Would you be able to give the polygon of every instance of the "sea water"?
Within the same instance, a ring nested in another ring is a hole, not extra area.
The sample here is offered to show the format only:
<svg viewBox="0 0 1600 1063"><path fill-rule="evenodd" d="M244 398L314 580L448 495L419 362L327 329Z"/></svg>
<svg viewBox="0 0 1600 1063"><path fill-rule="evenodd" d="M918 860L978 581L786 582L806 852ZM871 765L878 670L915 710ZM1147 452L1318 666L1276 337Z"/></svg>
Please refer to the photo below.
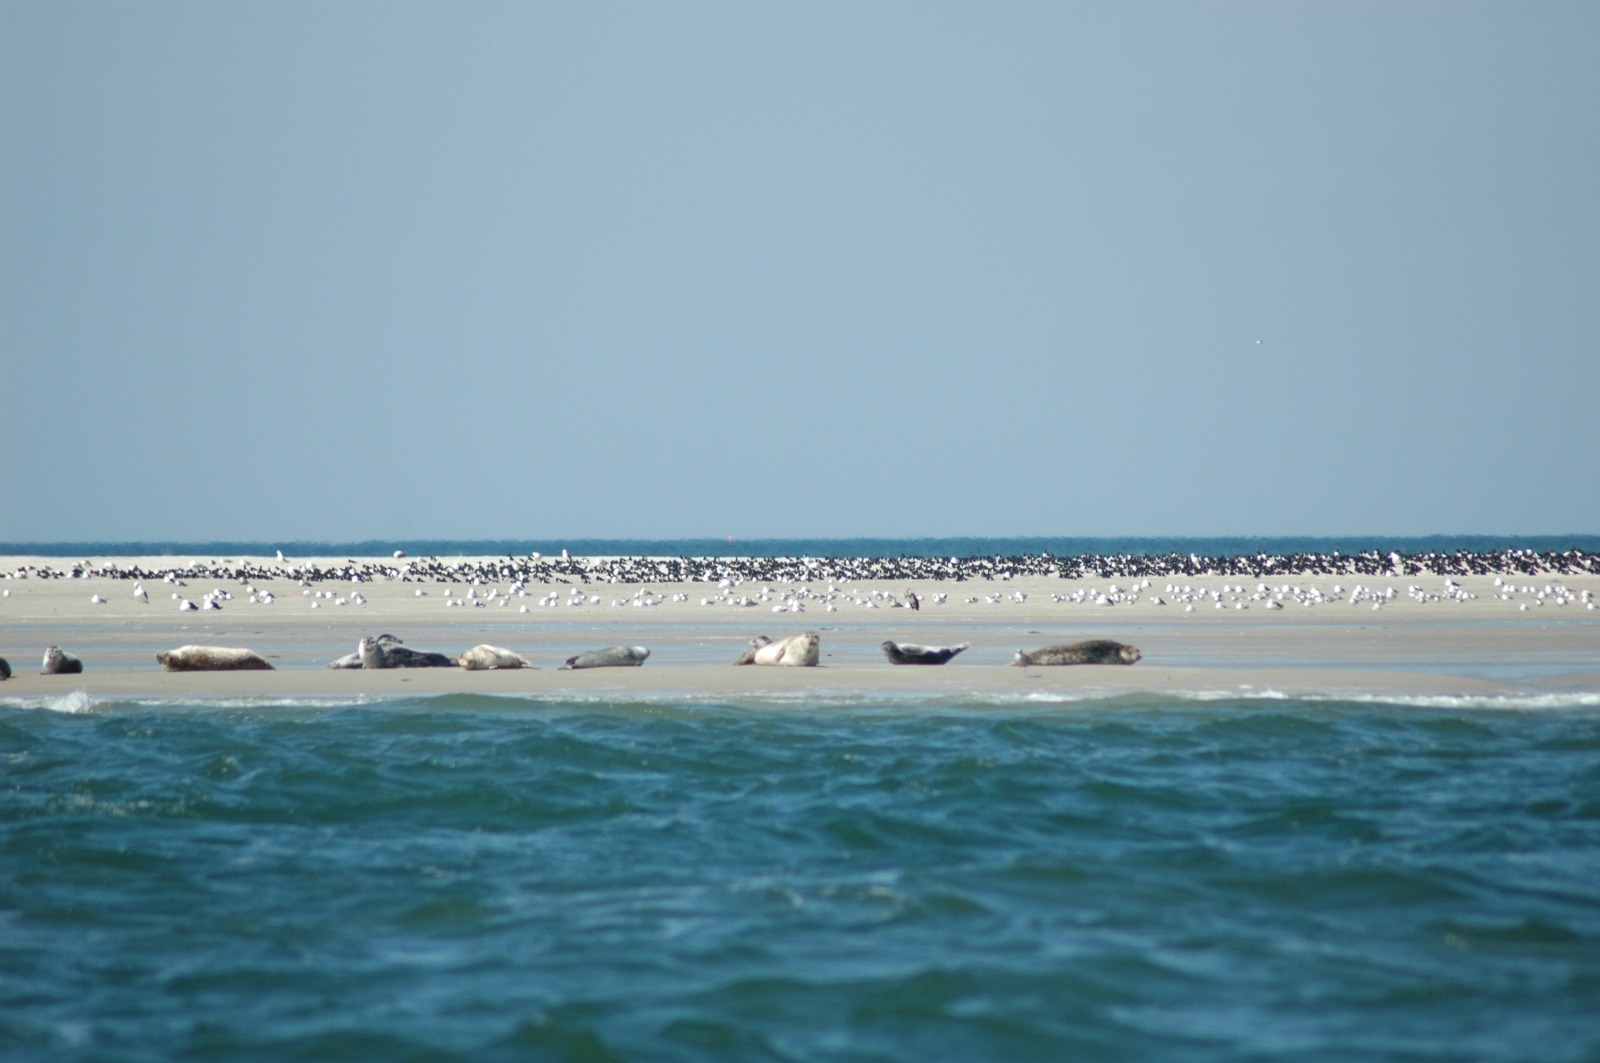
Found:
<svg viewBox="0 0 1600 1063"><path fill-rule="evenodd" d="M1510 548L1548 554L1571 550L1600 553L1600 534L1529 536L1462 535L1305 537L1081 537L1055 536L868 538L518 539L471 540L410 539L328 543L316 541L106 542L0 543L0 556L94 557L168 555L176 557L272 557L279 549L291 557L386 557L399 548L412 557L560 555L564 549L573 556L680 557L744 556L753 557L946 557L1127 555L1131 556L1194 555L1205 557L1288 555L1305 552L1351 556L1367 552L1412 554L1466 552L1496 553Z"/></svg>
<svg viewBox="0 0 1600 1063"><path fill-rule="evenodd" d="M0 1056L7 1060L1378 1060L1594 1060L1600 1057L1600 707L1582 697L1477 703L1130 696L1053 702L875 697L780 701L545 699L461 695L395 700L98 701L76 695L0 702Z"/></svg>

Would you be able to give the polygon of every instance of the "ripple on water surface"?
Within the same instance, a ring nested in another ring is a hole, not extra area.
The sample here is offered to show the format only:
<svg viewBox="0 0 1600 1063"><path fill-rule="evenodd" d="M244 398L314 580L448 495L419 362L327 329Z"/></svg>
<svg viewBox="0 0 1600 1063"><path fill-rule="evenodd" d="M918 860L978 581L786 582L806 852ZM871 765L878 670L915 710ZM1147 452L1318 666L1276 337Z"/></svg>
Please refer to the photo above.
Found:
<svg viewBox="0 0 1600 1063"><path fill-rule="evenodd" d="M1364 703L1120 698L1068 705L867 702L779 712L705 702L581 702L456 697L358 704L97 705L74 713L0 707L0 892L8 927L0 946L0 1045L42 1058L994 1059L1143 1056L1583 1060L1600 1050L1600 762L1600 713Z"/></svg>

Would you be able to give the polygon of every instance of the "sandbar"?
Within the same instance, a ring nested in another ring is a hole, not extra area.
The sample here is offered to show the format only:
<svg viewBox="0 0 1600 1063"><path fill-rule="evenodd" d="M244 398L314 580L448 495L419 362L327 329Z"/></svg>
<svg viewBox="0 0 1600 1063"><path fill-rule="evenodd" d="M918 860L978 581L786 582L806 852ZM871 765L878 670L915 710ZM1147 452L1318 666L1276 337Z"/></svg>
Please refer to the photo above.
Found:
<svg viewBox="0 0 1600 1063"><path fill-rule="evenodd" d="M0 557L0 652L14 672L0 687L0 701L84 691L93 697L210 698L389 697L467 692L547 698L699 698L783 702L864 694L924 699L1057 699L1152 692L1197 695L1509 698L1600 698L1600 576L1580 575L1241 578L1197 576L1139 586L1137 581L1036 576L988 580L748 582L727 588L701 581L632 583L562 578L545 583L303 579L274 559L253 559L268 575L242 579L142 580L148 601L133 597L134 580L102 576L38 578L39 569L62 570L62 558ZM482 642L512 648L539 666L533 670L471 672L458 669L335 670L327 663L354 650L360 636L393 633L411 648L456 654ZM1137 645L1145 656L1135 666L1011 667L1014 650L1104 637ZM186 644L250 647L275 665L272 672L165 673L153 655ZM754 635L784 636L806 630L822 634L822 661L817 669L734 667L732 663ZM970 642L969 651L941 667L892 666L878 648L885 639L936 645ZM650 660L640 667L563 672L559 663L578 652L621 644L649 646ZM55 644L86 662L81 675L41 676L40 657ZM194 559L111 558L123 568L166 571ZM179 611L178 600L201 601L210 594L221 608Z"/></svg>

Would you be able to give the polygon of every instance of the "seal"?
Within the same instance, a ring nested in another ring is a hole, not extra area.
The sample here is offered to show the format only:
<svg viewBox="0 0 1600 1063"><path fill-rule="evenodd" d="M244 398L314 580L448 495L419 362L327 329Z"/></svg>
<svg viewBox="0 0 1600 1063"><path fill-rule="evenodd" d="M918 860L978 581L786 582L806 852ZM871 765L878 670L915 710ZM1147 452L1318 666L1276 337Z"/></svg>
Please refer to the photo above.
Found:
<svg viewBox="0 0 1600 1063"><path fill-rule="evenodd" d="M1053 646L1031 652L1017 651L1011 663L1015 666L1047 666L1093 664L1113 664L1130 665L1141 659L1142 654L1136 647L1105 639L1095 639L1067 645Z"/></svg>
<svg viewBox="0 0 1600 1063"><path fill-rule="evenodd" d="M340 669L358 669L363 666L360 652L358 650L328 663L328 667ZM397 645L401 644L401 640L390 634L385 633L376 637L377 642Z"/></svg>
<svg viewBox="0 0 1600 1063"><path fill-rule="evenodd" d="M155 658L168 672L185 671L273 670L273 666L254 651L243 648L185 645L173 650L155 653Z"/></svg>
<svg viewBox="0 0 1600 1063"><path fill-rule="evenodd" d="M460 667L467 670L482 670L528 668L536 668L531 662L510 650L486 644L480 644L458 656L457 662Z"/></svg>
<svg viewBox="0 0 1600 1063"><path fill-rule="evenodd" d="M44 653L42 666L44 674L75 674L83 672L83 664L80 659L63 651L57 646L51 645Z"/></svg>
<svg viewBox="0 0 1600 1063"><path fill-rule="evenodd" d="M12 677L12 670L8 661L4 658L0 658L0 680L6 680Z"/></svg>
<svg viewBox="0 0 1600 1063"><path fill-rule="evenodd" d="M885 641L880 646L890 662L897 665L942 665L969 647L969 642L950 647L934 647L908 643L896 643L892 641Z"/></svg>
<svg viewBox="0 0 1600 1063"><path fill-rule="evenodd" d="M641 646L618 646L587 652L566 659L560 669L569 670L604 667L634 667L641 666L650 654L650 650Z"/></svg>
<svg viewBox="0 0 1600 1063"><path fill-rule="evenodd" d="M456 662L444 654L412 650L402 645L397 641L389 642L365 636L359 643L358 650L364 669L372 669L423 667L456 667Z"/></svg>
<svg viewBox="0 0 1600 1063"><path fill-rule="evenodd" d="M742 653L735 665L817 666L819 658L820 636L815 632L810 631L775 642L766 636L758 636L752 640L752 646Z"/></svg>

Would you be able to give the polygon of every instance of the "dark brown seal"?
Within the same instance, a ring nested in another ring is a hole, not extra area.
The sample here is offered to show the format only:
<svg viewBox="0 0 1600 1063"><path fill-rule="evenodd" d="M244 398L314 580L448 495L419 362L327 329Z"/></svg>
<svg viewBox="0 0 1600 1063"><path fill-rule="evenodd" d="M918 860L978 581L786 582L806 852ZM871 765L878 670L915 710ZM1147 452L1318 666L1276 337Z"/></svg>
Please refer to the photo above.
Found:
<svg viewBox="0 0 1600 1063"><path fill-rule="evenodd" d="M881 648L890 662L897 665L942 665L969 647L969 642L950 647L934 647L908 643L898 643L891 641L886 641L881 644Z"/></svg>

